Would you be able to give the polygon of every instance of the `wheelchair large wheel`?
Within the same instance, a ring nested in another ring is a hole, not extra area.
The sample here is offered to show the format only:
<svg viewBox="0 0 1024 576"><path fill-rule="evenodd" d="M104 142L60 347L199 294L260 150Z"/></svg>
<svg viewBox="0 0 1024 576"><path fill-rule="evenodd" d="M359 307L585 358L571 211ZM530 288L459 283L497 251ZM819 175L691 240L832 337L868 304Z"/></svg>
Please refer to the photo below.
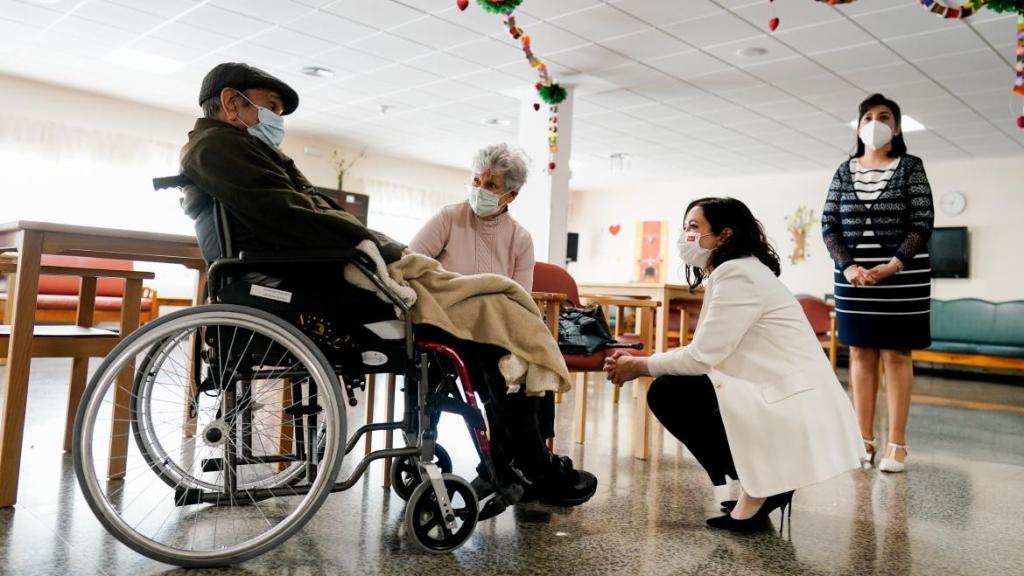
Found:
<svg viewBox="0 0 1024 576"><path fill-rule="evenodd" d="M289 323L262 311L242 306L210 305L181 311L152 322L124 339L106 358L88 384L77 414L73 445L74 469L85 499L104 527L124 544L151 559L186 567L221 566L241 562L274 548L300 529L323 503L333 487L344 454L346 422L339 382L327 360L310 340ZM185 418L194 385L187 356L173 350L192 351L188 341L194 335L203 339L200 357L191 359L215 379L218 393L197 406L195 426ZM138 382L135 366L151 369L161 353L164 357L158 374L144 390L132 386ZM150 440L129 442L133 428ZM288 472L293 481L281 483L282 474L297 467L301 473ZM174 486L167 481L170 473L177 474ZM161 460L153 461L157 445Z"/></svg>
<svg viewBox="0 0 1024 576"><path fill-rule="evenodd" d="M415 489L409 499L405 514L405 524L406 532L421 549L431 553L443 553L452 551L463 545L473 533L478 519L479 505L475 492L469 483L460 477L445 473L442 477L454 514L455 530L449 529L445 523L431 482L422 482Z"/></svg>
<svg viewBox="0 0 1024 576"><path fill-rule="evenodd" d="M415 488L422 482L418 468L419 458L411 456L402 456L393 461L390 473L392 490L403 500L408 501ZM453 470L453 464L450 456L440 444L435 444L435 457L434 462L443 473L450 474Z"/></svg>
<svg viewBox="0 0 1024 576"><path fill-rule="evenodd" d="M140 453L153 471L171 488L218 490L219 485L207 478L211 475L203 470L204 463L193 458L183 459L169 452L180 451L194 454L208 439L209 434L218 434L220 396L209 392L195 393L189 379L195 374L202 376L202 362L195 371L189 361L190 355L200 350L194 346L194 338L202 338L201 329L188 333L180 333L155 343L137 368L129 404L129 415L134 440ZM253 477L251 469L247 477L239 478L238 489L268 488L285 485L296 480L304 471L304 463L297 461L263 469L261 477ZM192 421L184 435L182 423L187 409ZM221 466L217 458L205 464L207 468ZM254 436L257 442L262 442L263 438L258 434ZM266 446L257 446L264 451Z"/></svg>

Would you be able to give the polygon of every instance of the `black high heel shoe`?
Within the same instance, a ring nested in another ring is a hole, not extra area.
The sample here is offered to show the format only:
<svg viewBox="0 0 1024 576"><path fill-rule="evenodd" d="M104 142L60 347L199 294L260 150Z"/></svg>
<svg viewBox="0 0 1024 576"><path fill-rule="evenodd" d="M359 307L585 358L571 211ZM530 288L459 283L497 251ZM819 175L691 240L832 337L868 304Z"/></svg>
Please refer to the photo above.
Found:
<svg viewBox="0 0 1024 576"><path fill-rule="evenodd" d="M742 533L747 533L760 531L766 528L769 514L776 509L781 509L782 515L780 525L780 534L783 530L787 513L787 507L790 518L792 509L791 504L794 491L790 491L768 497L756 513L748 519L740 520L734 518L729 514L708 519L705 523L711 527Z"/></svg>
<svg viewBox="0 0 1024 576"><path fill-rule="evenodd" d="M722 511L728 513L732 511L735 507L737 503L737 500L725 500L720 502L720 507Z"/></svg>

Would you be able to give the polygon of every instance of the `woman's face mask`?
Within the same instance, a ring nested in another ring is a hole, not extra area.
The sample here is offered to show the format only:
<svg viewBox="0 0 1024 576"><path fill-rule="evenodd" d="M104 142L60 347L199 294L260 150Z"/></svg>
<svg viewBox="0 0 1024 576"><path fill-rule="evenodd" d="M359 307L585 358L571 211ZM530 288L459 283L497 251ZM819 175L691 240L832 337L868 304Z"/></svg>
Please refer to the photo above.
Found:
<svg viewBox="0 0 1024 576"><path fill-rule="evenodd" d="M259 139L273 148L278 148L282 142L285 134L284 123L283 117L269 109L256 104L244 94L239 91L238 93L248 102L257 108L258 119L256 124L250 126L246 124L247 130L251 135ZM239 118L244 125L246 123Z"/></svg>
<svg viewBox="0 0 1024 576"><path fill-rule="evenodd" d="M467 185L469 196L469 203L472 210L480 217L487 217L495 214L501 209L501 199L506 195L500 195L477 186Z"/></svg>
<svg viewBox="0 0 1024 576"><path fill-rule="evenodd" d="M706 236L713 236L713 233L701 234L696 231L684 231L680 236L677 242L678 251L682 260L686 265L698 268L705 268L711 254L712 249L705 248L700 245L700 240Z"/></svg>
<svg viewBox="0 0 1024 576"><path fill-rule="evenodd" d="M871 120L862 126L859 131L859 136L865 147L871 150L876 150L882 148L892 140L893 136L893 130L885 123L875 120Z"/></svg>

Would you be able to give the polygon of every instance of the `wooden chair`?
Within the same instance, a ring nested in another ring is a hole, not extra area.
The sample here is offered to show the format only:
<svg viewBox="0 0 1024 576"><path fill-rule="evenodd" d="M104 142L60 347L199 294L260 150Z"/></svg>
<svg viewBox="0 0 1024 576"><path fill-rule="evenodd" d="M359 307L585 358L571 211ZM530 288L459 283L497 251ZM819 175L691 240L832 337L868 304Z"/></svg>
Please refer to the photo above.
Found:
<svg viewBox="0 0 1024 576"><path fill-rule="evenodd" d="M142 281L155 278L153 273L129 270L52 266L41 266L40 274L77 278L79 283L79 298L74 325L34 325L31 357L69 357L73 359L68 392L68 401L63 445L66 452L70 449L75 416L86 383L89 357L105 357L122 338L137 328L139 324L142 293ZM124 282L119 331L95 329L95 305L99 279L118 279ZM11 325L0 325L0 358L8 355ZM18 264L9 261L0 262L0 272L12 278ZM17 321L21 317L14 310L6 318ZM130 390L131 381L118 383ZM35 319L29 309L29 322ZM125 378L130 378L130 374L125 373Z"/></svg>
<svg viewBox="0 0 1024 576"><path fill-rule="evenodd" d="M553 306L559 296L564 294L565 298L556 304L567 302L578 307L582 305L595 303L604 306L615 306L637 309L640 329L639 339L644 345L644 350L627 350L630 354L647 355L653 350L654 332L654 311L661 303L651 300L619 298L595 295L580 295L575 282L568 272L557 266L545 263L536 263L534 274L534 288L553 297L545 301L545 306ZM613 351L605 349L588 355L564 355L569 372L577 375L575 390L574 441L581 444L585 442L586 432L587 388L587 374L602 372L604 360ZM647 434L650 416L646 403L646 392L638 394L634 416L637 433L636 456L646 458L649 447ZM640 379L637 384L645 390L650 379ZM548 312L548 322L557 322L557 314ZM552 335L558 335L556 329Z"/></svg>
<svg viewBox="0 0 1024 576"><path fill-rule="evenodd" d="M79 302L79 283L77 278L67 276L42 274L38 282L35 316L35 324L72 324L76 322L76 313ZM119 322L124 293L124 281L120 278L105 278L98 279L96 296L93 311L94 323ZM47 254L42 256L42 265L70 268L93 268L105 270L121 270L130 271L134 269L134 263L129 260L107 259ZM139 320L144 324L159 317L160 300L155 289L143 286ZM0 301L4 302L0 309L0 324L8 315L8 309L13 299L9 297L14 287L13 273L7 280L6 288L0 287Z"/></svg>
<svg viewBox="0 0 1024 576"><path fill-rule="evenodd" d="M833 371L837 369L838 348L837 329L834 307L821 299L810 295L798 295L797 297L811 326L823 348L828 354Z"/></svg>

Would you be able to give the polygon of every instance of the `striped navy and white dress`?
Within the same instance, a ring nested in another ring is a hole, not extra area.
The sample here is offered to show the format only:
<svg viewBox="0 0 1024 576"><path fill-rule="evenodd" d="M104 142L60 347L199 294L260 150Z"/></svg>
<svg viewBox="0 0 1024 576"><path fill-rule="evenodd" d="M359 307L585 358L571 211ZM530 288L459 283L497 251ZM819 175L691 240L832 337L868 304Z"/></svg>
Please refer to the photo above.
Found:
<svg viewBox="0 0 1024 576"><path fill-rule="evenodd" d="M866 169L855 158L843 163L834 176L823 211L822 224L824 241L835 263L834 284L839 341L845 345L881 349L921 349L930 345L931 270L927 244L933 225L934 213L930 188L921 159L905 154L881 169ZM854 263L868 269L889 262L894 256L904 265L903 270L874 285L853 287L842 272Z"/></svg>

